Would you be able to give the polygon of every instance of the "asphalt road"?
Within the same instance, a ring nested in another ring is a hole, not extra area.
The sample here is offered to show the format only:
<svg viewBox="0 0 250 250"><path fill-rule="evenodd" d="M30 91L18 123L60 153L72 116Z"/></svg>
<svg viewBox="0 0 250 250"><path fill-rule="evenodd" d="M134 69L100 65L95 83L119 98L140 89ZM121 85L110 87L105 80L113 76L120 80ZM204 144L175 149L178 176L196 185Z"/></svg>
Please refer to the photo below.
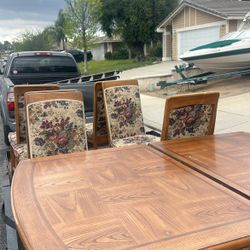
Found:
<svg viewBox="0 0 250 250"><path fill-rule="evenodd" d="M2 184L1 186L3 175L6 174L6 163L7 165L6 156L6 147L4 143L3 130L3 126L1 116L0 114L0 208L1 206L0 215L0 250L6 249L6 236L5 225L3 220L2 207L3 203L2 196Z"/></svg>

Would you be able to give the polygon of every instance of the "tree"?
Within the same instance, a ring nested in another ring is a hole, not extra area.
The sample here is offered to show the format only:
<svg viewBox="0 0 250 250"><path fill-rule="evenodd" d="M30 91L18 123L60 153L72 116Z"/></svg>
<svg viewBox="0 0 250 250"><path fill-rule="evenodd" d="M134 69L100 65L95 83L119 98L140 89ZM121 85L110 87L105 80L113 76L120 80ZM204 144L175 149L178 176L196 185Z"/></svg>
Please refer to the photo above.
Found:
<svg viewBox="0 0 250 250"><path fill-rule="evenodd" d="M56 22L55 23L56 37L57 42L60 44L62 43L62 49L65 50L66 48L65 44L66 42L65 28L66 22L63 10L59 10L59 11Z"/></svg>
<svg viewBox="0 0 250 250"><path fill-rule="evenodd" d="M138 59L144 56L143 50L144 44L157 40L157 35L155 31L156 27L160 22L164 18L165 18L176 5L178 1L176 0L120 0L118 5L116 0L102 0L102 14L100 20L102 26L102 30L107 33L108 36L111 36L112 34L119 33L124 41L128 46L137 56Z"/></svg>
<svg viewBox="0 0 250 250"><path fill-rule="evenodd" d="M49 50L53 47L53 43L49 38L48 34L47 29L45 29L41 31L27 31L22 34L20 38L12 43L13 50L16 51L26 51L45 50Z"/></svg>
<svg viewBox="0 0 250 250"><path fill-rule="evenodd" d="M66 36L65 32L66 22L65 15L62 9L60 9L56 20L53 26L46 27L49 38L49 39L53 40L57 45L58 48L65 50L66 48Z"/></svg>
<svg viewBox="0 0 250 250"><path fill-rule="evenodd" d="M57 18L54 24L45 28L44 31L47 35L49 40L57 46L57 49L60 49L65 50L66 48L66 36L65 32L66 22L65 15L62 9L60 9L58 13Z"/></svg>
<svg viewBox="0 0 250 250"><path fill-rule="evenodd" d="M12 46L10 42L8 41L4 41L3 46L4 50L9 51L11 50Z"/></svg>
<svg viewBox="0 0 250 250"><path fill-rule="evenodd" d="M101 0L65 0L67 4L65 11L65 15L67 24L66 33L73 42L74 44L78 44L78 46L84 50L84 72L87 72L87 52L89 44L91 40L99 29L99 25L98 22L100 13L101 5Z"/></svg>

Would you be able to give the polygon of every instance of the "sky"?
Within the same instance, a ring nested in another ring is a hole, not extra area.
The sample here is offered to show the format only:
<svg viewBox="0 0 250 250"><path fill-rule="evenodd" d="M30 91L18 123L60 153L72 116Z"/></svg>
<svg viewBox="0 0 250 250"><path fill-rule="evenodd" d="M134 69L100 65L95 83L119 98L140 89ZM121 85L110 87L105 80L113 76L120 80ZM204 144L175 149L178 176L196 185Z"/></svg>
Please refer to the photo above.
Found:
<svg viewBox="0 0 250 250"><path fill-rule="evenodd" d="M49 25L53 24L57 17L59 10L64 8L65 4L65 0L0 0L0 42L7 40L11 42L14 40L18 39L23 32L27 31L33 31L44 28Z"/></svg>

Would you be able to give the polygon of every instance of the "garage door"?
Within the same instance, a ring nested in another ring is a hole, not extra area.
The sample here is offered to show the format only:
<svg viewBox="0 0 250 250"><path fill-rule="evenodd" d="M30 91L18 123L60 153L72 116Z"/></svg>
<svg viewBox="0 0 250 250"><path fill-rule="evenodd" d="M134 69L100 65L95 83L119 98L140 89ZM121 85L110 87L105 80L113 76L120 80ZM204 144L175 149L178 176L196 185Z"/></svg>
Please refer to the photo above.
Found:
<svg viewBox="0 0 250 250"><path fill-rule="evenodd" d="M220 29L219 25L214 27L211 27L186 31L180 32L178 32L178 38L179 42L178 51L178 57L184 53L184 52L196 47L202 45L212 42L213 42L219 39Z"/></svg>

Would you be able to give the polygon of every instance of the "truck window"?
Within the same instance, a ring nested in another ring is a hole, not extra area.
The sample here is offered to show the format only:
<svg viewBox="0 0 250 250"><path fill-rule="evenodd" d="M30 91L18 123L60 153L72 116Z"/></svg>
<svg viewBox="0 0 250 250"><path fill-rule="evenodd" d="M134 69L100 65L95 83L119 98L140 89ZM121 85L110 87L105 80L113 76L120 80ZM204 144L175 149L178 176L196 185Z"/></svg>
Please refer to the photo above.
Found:
<svg viewBox="0 0 250 250"><path fill-rule="evenodd" d="M38 56L27 56L23 57L21 56L14 59L10 70L10 74L13 75L39 73L43 74L58 73L76 73L79 71L78 70L75 63L73 59L69 57L63 56L40 55Z"/></svg>

